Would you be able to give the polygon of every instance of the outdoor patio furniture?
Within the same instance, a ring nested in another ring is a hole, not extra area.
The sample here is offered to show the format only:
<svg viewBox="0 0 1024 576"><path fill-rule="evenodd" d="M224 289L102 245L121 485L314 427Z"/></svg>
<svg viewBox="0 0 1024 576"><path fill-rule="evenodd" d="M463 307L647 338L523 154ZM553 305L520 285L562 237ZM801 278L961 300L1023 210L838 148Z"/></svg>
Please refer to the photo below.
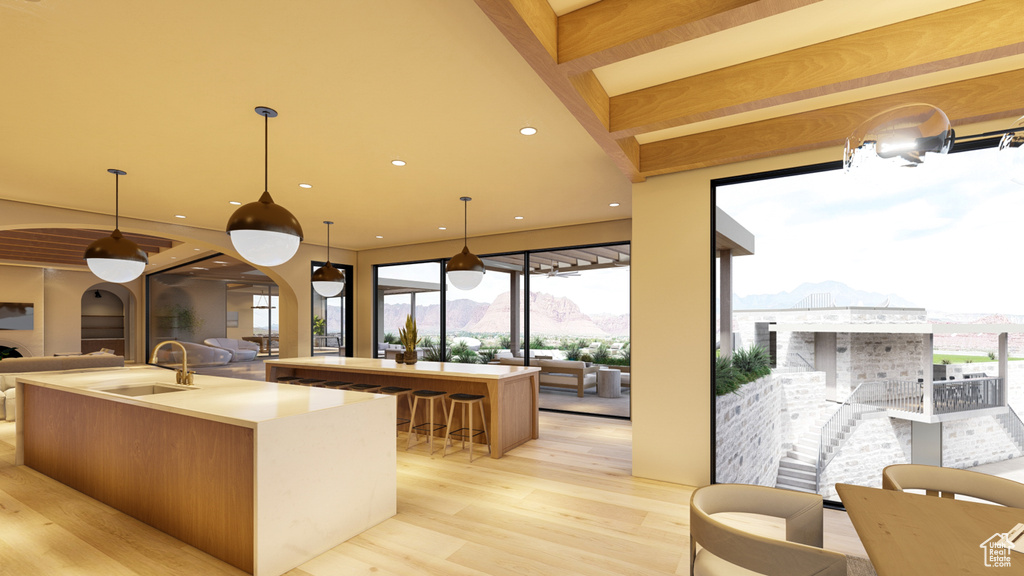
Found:
<svg viewBox="0 0 1024 576"><path fill-rule="evenodd" d="M583 397L586 388L597 387L597 376L598 366L587 367L583 361L546 360L540 360L530 364L540 367L540 386L546 386L576 389L578 397Z"/></svg>
<svg viewBox="0 0 1024 576"><path fill-rule="evenodd" d="M599 368L597 375L597 392L599 397L606 398L617 398L621 397L621 373L618 369L604 368Z"/></svg>

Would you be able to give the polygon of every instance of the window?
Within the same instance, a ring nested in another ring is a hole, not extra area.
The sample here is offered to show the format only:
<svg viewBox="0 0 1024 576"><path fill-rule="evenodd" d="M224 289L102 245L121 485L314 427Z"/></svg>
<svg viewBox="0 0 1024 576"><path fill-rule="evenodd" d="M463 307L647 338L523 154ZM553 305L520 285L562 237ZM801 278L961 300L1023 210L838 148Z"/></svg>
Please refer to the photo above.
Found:
<svg viewBox="0 0 1024 576"><path fill-rule="evenodd" d="M1014 411L1024 409L1024 359L1024 340L1015 333L1024 321L1024 299L1019 298L1020 271L1007 265L1008 250L1017 245L1018 216L1024 212L1024 189L1008 180L995 149L985 148L943 156L931 155L924 166L878 174L843 174L838 163L715 183L717 231L716 259L722 291L715 305L722 349L716 361L716 388L725 393L715 397L715 481L750 483L814 491L834 500L836 482L880 486L882 468L889 464L913 462L987 471L989 464L1020 458L1024 450L1017 434L1024 426ZM746 235L756 239L756 249L743 251Z"/></svg>

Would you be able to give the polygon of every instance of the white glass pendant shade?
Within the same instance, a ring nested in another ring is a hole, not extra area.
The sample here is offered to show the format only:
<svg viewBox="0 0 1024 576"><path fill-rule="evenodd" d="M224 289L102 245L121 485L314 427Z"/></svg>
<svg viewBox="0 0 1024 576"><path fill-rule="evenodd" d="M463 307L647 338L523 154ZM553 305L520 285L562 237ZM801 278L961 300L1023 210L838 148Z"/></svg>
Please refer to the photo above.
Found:
<svg viewBox="0 0 1024 576"><path fill-rule="evenodd" d="M1020 117L1012 126L1014 130L1005 134L1002 138L999 145L999 153L1008 171L1009 178L1016 184L1024 186L1024 117Z"/></svg>
<svg viewBox="0 0 1024 576"><path fill-rule="evenodd" d="M242 257L249 262L261 266L276 266L284 263L291 259L297 251L301 241L301 237L291 234L273 231L249 229L235 230L229 232L232 244Z"/></svg>
<svg viewBox="0 0 1024 576"><path fill-rule="evenodd" d="M447 276L452 285L461 290L471 290L477 287L482 281L483 275L483 271L451 271L447 272Z"/></svg>
<svg viewBox="0 0 1024 576"><path fill-rule="evenodd" d="M104 281L116 283L123 283L131 281L139 277L143 272L147 263L145 262L130 260L123 260L107 258L87 258L86 261L89 268L92 273Z"/></svg>
<svg viewBox="0 0 1024 576"><path fill-rule="evenodd" d="M846 172L877 169L886 166L914 167L922 163L927 153L946 154L954 141L954 132L947 117L939 108L926 104L912 104L887 110L870 118L859 126L847 140L844 155L844 168Z"/></svg>
<svg viewBox="0 0 1024 576"><path fill-rule="evenodd" d="M335 297L341 294L345 285L344 281L338 282L312 282L313 287L316 292L323 297L328 298Z"/></svg>

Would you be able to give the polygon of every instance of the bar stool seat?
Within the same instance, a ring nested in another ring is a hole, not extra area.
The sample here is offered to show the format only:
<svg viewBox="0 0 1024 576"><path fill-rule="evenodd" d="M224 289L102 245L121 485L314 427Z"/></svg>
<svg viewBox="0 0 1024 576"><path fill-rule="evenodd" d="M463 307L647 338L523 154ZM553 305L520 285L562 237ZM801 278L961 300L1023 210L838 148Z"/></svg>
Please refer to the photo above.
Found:
<svg viewBox="0 0 1024 576"><path fill-rule="evenodd" d="M323 384L323 387L333 389L343 389L353 384L351 382L335 381L328 381Z"/></svg>
<svg viewBox="0 0 1024 576"><path fill-rule="evenodd" d="M417 390L412 393L414 400L410 415L409 439L406 450L408 451L413 445L414 439L418 445L419 432L425 432L428 436L428 443L430 454L434 454L433 445L433 439L435 432L447 426L445 422L435 423L434 419L435 411L435 402L440 399L442 416L446 413L445 391ZM416 425L416 410L421 399L427 404L426 409L428 413L427 422Z"/></svg>
<svg viewBox="0 0 1024 576"><path fill-rule="evenodd" d="M299 379L298 383L306 386L320 386L326 382L325 380L316 378L307 378L303 379Z"/></svg>
<svg viewBox="0 0 1024 576"><path fill-rule="evenodd" d="M368 384L353 384L345 388L352 391L371 392L376 392L380 387L380 385Z"/></svg>
<svg viewBox="0 0 1024 576"><path fill-rule="evenodd" d="M466 440L469 440L469 461L473 462L473 449L475 437L484 434L490 455L490 444L483 404L484 395L480 395L460 393L449 394L451 405L446 422L447 430L442 458L446 456L448 444L452 437L462 440L462 449L465 449ZM453 430L452 423L456 405L462 405L462 421L463 427ZM473 429L473 404L479 407L482 429Z"/></svg>
<svg viewBox="0 0 1024 576"><path fill-rule="evenodd" d="M276 379L277 383L293 384L302 378L295 376L281 376Z"/></svg>
<svg viewBox="0 0 1024 576"><path fill-rule="evenodd" d="M380 389L377 393L396 396L396 402L401 400L397 399L404 396L408 405L410 418L404 418L398 417L396 420L396 427L406 423L410 423L413 409L412 390L413 389L395 386L387 386ZM396 429L396 436L399 431Z"/></svg>

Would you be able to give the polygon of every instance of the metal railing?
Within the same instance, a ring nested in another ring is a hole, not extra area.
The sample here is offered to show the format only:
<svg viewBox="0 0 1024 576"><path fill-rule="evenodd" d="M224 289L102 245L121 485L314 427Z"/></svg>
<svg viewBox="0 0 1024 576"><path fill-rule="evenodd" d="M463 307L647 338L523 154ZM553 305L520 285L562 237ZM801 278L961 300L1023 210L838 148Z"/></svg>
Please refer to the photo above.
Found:
<svg viewBox="0 0 1024 576"><path fill-rule="evenodd" d="M963 380L939 381L933 382L933 413L938 414L944 414L998 407L1003 405L1003 399L1004 389L1001 378L973 378Z"/></svg>
<svg viewBox="0 0 1024 576"><path fill-rule="evenodd" d="M807 309L828 308L832 308L836 307L832 293L813 293L806 296L790 308L793 309Z"/></svg>
<svg viewBox="0 0 1024 576"><path fill-rule="evenodd" d="M882 383L876 382L866 382L859 385L822 426L820 431L817 463L816 468L816 490L820 485L820 474L838 452L843 440L851 433L865 413L882 411L880 408L865 401L878 396L878 392L875 388L881 387Z"/></svg>
<svg viewBox="0 0 1024 576"><path fill-rule="evenodd" d="M883 382L867 382L860 387L863 391L858 400L876 407L888 410L896 410L914 413L923 413L924 391L922 383L908 380L887 380Z"/></svg>
<svg viewBox="0 0 1024 576"><path fill-rule="evenodd" d="M1024 452L1024 423L1010 405L1007 405L1007 412L1003 414L998 415L997 418L1011 437L1018 449Z"/></svg>

